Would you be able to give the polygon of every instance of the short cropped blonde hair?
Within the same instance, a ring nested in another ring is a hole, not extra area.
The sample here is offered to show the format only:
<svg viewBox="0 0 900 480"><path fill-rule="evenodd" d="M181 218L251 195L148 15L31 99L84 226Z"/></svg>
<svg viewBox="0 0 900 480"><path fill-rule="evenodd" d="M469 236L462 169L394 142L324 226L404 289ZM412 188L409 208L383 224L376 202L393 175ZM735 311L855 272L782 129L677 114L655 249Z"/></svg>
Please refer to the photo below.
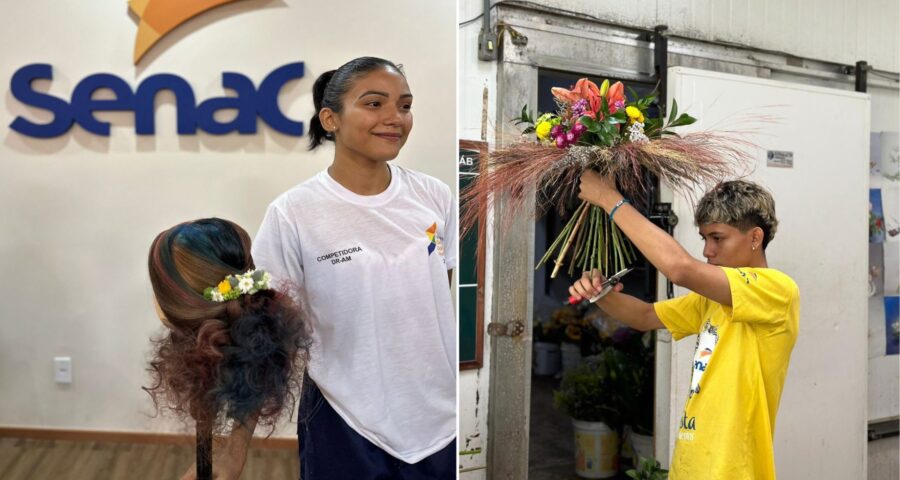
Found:
<svg viewBox="0 0 900 480"><path fill-rule="evenodd" d="M763 250L774 237L777 229L778 221L775 214L775 203L771 193L756 183L742 180L734 180L720 183L704 195L699 202L695 211L695 225L699 226L713 223L723 223L739 229L744 233L754 227L759 227L764 231Z"/></svg>

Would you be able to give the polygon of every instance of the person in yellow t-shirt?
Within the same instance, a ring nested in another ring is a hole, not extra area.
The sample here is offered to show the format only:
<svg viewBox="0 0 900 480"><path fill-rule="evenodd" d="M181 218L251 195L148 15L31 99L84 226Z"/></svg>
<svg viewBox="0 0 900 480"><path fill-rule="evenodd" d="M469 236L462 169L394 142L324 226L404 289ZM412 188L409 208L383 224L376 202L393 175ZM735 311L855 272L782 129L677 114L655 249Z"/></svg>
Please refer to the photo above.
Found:
<svg viewBox="0 0 900 480"><path fill-rule="evenodd" d="M695 210L695 221L705 245L703 253L706 263L692 257L676 240L645 218L625 201L611 178L589 171L581 177L580 198L606 210L616 224L653 265L671 281L692 291L688 295L651 304L620 292L621 285L595 303L610 316L640 331L667 328L675 339L698 334L692 370L691 388L679 421L678 435L670 468L670 480L775 480L773 443L775 420L793 346L799 331L799 288L787 274L768 267L765 252L778 227L772 195L755 183L740 180L721 183L703 196ZM586 273L569 288L575 299L588 299L598 294L604 277L595 271Z"/></svg>

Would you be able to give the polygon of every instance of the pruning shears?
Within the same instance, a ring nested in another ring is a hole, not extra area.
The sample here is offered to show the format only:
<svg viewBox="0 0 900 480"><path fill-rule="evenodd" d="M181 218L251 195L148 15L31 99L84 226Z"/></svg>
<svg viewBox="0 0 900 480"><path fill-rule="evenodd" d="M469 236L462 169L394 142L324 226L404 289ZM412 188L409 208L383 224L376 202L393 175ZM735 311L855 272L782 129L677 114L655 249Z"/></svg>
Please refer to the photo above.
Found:
<svg viewBox="0 0 900 480"><path fill-rule="evenodd" d="M604 297L613 290L616 285L620 283L622 278L628 273L633 270L633 267L629 267L620 271L608 278L602 283L600 292L589 300L590 304L596 302ZM574 304L578 303L574 296L569 299L569 304Z"/></svg>

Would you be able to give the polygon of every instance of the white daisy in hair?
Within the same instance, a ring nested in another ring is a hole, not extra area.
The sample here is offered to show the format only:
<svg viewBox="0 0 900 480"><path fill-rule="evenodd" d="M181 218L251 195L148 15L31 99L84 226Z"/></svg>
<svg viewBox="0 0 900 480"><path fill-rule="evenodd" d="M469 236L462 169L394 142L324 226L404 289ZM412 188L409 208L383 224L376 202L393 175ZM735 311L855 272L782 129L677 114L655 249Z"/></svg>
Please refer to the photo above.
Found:
<svg viewBox="0 0 900 480"><path fill-rule="evenodd" d="M216 302L223 302L224 300L224 296L217 290L212 290L211 292L212 300Z"/></svg>
<svg viewBox="0 0 900 480"><path fill-rule="evenodd" d="M247 275L241 277L238 283L238 289L244 294L249 293L253 290L255 285L253 280L252 275Z"/></svg>

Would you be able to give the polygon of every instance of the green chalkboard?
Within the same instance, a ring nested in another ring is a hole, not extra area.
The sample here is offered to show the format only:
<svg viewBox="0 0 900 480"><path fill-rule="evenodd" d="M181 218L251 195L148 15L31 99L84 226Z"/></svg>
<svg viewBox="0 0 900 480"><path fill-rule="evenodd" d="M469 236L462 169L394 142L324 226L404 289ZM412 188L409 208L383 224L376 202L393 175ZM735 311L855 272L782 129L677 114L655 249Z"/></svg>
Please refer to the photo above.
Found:
<svg viewBox="0 0 900 480"><path fill-rule="evenodd" d="M461 370L479 368L482 364L484 328L483 317L483 267L484 255L478 255L480 227L476 225L460 240L459 277L459 288L458 292L459 304L459 361ZM464 141L460 141L458 172L459 191L461 192L477 177L479 170L479 158L485 151L486 145L481 142Z"/></svg>

